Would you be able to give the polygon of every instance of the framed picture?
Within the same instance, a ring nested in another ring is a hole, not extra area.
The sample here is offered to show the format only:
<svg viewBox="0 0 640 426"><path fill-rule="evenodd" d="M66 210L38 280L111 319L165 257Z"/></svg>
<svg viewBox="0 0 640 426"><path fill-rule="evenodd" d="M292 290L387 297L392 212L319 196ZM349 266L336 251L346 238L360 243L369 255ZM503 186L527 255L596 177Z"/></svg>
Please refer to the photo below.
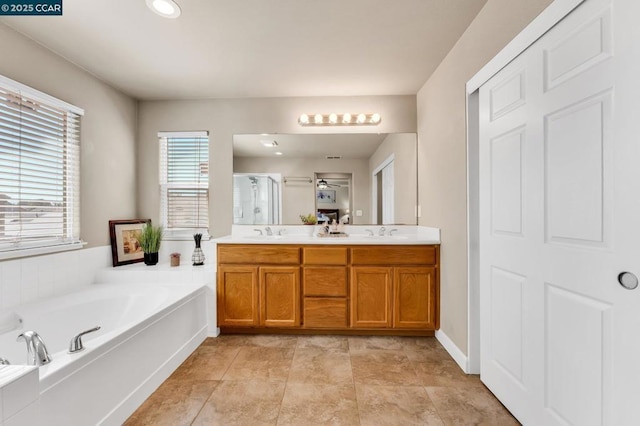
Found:
<svg viewBox="0 0 640 426"><path fill-rule="evenodd" d="M112 259L114 267L143 261L144 257L144 253L138 241L142 229L145 224L151 224L150 219L134 219L130 220L110 220L109 224L112 253Z"/></svg>
<svg viewBox="0 0 640 426"><path fill-rule="evenodd" d="M317 201L323 203L335 203L336 201L336 191L334 190L317 190Z"/></svg>

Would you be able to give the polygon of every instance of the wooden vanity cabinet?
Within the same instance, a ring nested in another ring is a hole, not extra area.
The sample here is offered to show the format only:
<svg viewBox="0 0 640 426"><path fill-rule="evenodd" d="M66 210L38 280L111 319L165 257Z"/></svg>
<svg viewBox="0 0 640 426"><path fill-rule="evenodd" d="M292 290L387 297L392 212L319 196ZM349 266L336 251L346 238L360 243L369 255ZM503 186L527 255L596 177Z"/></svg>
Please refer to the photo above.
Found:
<svg viewBox="0 0 640 426"><path fill-rule="evenodd" d="M218 325L222 327L272 327L277 328L298 327L300 323L300 281L299 248L287 246L252 246L231 245L218 247L218 278L217 291Z"/></svg>
<svg viewBox="0 0 640 426"><path fill-rule="evenodd" d="M218 248L218 282L217 287L218 325L224 330L239 332L243 330L297 330L303 332L367 333L432 335L439 327L439 245L371 245L367 246L353 245L249 245L221 244Z"/></svg>

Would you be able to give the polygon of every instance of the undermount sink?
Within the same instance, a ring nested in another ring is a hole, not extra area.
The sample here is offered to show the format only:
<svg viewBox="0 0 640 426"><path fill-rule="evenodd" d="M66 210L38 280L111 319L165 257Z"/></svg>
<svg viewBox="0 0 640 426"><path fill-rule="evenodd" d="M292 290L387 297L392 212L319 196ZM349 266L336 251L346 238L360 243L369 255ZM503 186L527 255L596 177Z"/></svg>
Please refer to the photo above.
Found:
<svg viewBox="0 0 640 426"><path fill-rule="evenodd" d="M408 239L408 237L404 235L390 235L392 236L387 235L383 236L377 235L353 235L353 237L360 238L370 239L391 240L404 240Z"/></svg>
<svg viewBox="0 0 640 426"><path fill-rule="evenodd" d="M280 240L286 238L285 236L281 235L270 235L272 236L266 235L251 235L247 236L242 237L248 239L273 240Z"/></svg>

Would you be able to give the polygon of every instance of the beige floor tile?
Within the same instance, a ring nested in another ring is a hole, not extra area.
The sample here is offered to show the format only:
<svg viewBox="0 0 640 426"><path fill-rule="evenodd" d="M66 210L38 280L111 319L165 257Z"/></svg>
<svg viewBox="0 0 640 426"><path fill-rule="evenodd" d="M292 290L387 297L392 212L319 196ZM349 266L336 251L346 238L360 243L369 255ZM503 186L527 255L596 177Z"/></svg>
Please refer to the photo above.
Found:
<svg viewBox="0 0 640 426"><path fill-rule="evenodd" d="M402 338L393 336L357 336L357 337L348 337L350 352L374 349L381 350L403 350Z"/></svg>
<svg viewBox="0 0 640 426"><path fill-rule="evenodd" d="M286 381L288 377L292 362L295 349L291 348L265 347L242 347L222 378L222 380L252 380L256 379L265 380L275 380Z"/></svg>
<svg viewBox="0 0 640 426"><path fill-rule="evenodd" d="M267 381L249 380L247 381L224 381L219 384L206 402L192 425L275 425L277 420L286 383L279 381Z"/></svg>
<svg viewBox="0 0 640 426"><path fill-rule="evenodd" d="M412 365L416 372L420 380L420 384L424 386L445 387L456 387L479 386L483 386L478 375L466 375L454 360L450 360L435 360L424 362L412 362Z"/></svg>
<svg viewBox="0 0 640 426"><path fill-rule="evenodd" d="M348 337L344 336L336 336L315 335L311 336L299 336L298 339L297 348L316 348L348 353L349 349Z"/></svg>
<svg viewBox="0 0 640 426"><path fill-rule="evenodd" d="M303 424L389 425L432 424L458 425L475 424L497 426L518 425L517 421L482 384L477 376L466 376L435 338L427 337L266 336L223 336L207 339L174 373L127 421L127 425L191 424L218 425Z"/></svg>
<svg viewBox="0 0 640 426"><path fill-rule="evenodd" d="M353 379L350 357L348 353L335 352L331 350L312 348L302 348L298 347L296 350L289 375L288 382L293 383L339 384L353 384Z"/></svg>
<svg viewBox="0 0 640 426"><path fill-rule="evenodd" d="M278 418L278 425L359 425L359 418L354 385L334 385L287 383L287 385Z"/></svg>
<svg viewBox="0 0 640 426"><path fill-rule="evenodd" d="M407 357L402 351L382 350L360 350L362 351L351 352L351 361L354 380L355 384L384 385L396 385L413 386L420 385L420 381L415 371Z"/></svg>
<svg viewBox="0 0 640 426"><path fill-rule="evenodd" d="M361 426L404 425L444 425L428 395L424 387L418 386L386 386L356 385L356 393Z"/></svg>
<svg viewBox="0 0 640 426"><path fill-rule="evenodd" d="M475 386L466 388L460 387L426 387L427 392L443 421L448 425L472 425L503 426L520 425L517 421L486 388Z"/></svg>
<svg viewBox="0 0 640 426"><path fill-rule="evenodd" d="M221 335L215 338L210 338L206 339L203 345L220 346L239 346L262 347L287 348L295 348L297 345L298 336L272 335Z"/></svg>
<svg viewBox="0 0 640 426"><path fill-rule="evenodd" d="M124 424L128 426L149 425L172 425L190 425L197 415L215 388L221 382L215 381L185 381L169 379L162 384L136 411Z"/></svg>
<svg viewBox="0 0 640 426"><path fill-rule="evenodd" d="M221 379L239 352L241 348L228 347L200 346L185 361L171 376L175 380L217 380Z"/></svg>

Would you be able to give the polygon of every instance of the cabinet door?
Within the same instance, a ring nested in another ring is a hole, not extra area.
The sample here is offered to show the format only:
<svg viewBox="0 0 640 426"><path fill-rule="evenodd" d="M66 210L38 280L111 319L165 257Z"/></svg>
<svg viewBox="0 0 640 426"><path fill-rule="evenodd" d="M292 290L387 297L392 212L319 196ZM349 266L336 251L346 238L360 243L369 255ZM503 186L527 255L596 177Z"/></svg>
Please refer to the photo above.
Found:
<svg viewBox="0 0 640 426"><path fill-rule="evenodd" d="M300 326L300 267L260 267L260 325L267 327L295 327Z"/></svg>
<svg viewBox="0 0 640 426"><path fill-rule="evenodd" d="M351 306L350 313L351 319L350 324L352 328L387 328L391 326L391 274L392 268L388 267L352 267L351 272Z"/></svg>
<svg viewBox="0 0 640 426"><path fill-rule="evenodd" d="M393 324L394 328L426 329L436 329L436 310L437 290L436 267L400 267L394 269L394 307Z"/></svg>
<svg viewBox="0 0 640 426"><path fill-rule="evenodd" d="M218 267L217 303L218 315L218 322L219 326L258 326L258 268L247 266L223 266Z"/></svg>

